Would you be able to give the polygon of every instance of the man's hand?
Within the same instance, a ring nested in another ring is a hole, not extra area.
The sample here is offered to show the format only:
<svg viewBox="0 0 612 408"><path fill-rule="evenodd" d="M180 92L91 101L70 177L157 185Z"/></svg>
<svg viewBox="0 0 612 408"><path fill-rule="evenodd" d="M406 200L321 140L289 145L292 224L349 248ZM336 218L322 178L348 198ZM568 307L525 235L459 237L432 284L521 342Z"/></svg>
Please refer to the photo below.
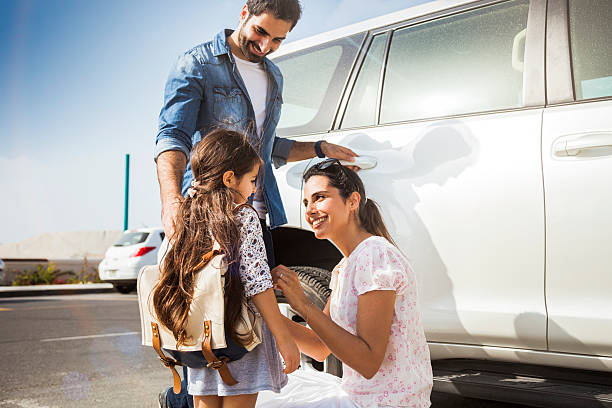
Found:
<svg viewBox="0 0 612 408"><path fill-rule="evenodd" d="M187 162L187 159L184 153L180 151L167 151L160 154L157 159L157 172L160 189L160 194L162 206L162 211L161 215L163 228L167 239L170 241L174 234L176 221L180 204L184 200L181 191L181 185Z"/></svg>
<svg viewBox="0 0 612 408"><path fill-rule="evenodd" d="M182 196L178 195L171 198L169 197L163 200L162 201L162 211L161 215L162 221L162 225L166 236L169 240L173 237L175 230L176 221L180 205L183 200Z"/></svg>
<svg viewBox="0 0 612 408"><path fill-rule="evenodd" d="M354 157L357 157L358 155L350 149L346 147L338 145L324 141L321 145L321 149L325 156L329 158L334 158L339 160L350 161L350 162L354 161Z"/></svg>

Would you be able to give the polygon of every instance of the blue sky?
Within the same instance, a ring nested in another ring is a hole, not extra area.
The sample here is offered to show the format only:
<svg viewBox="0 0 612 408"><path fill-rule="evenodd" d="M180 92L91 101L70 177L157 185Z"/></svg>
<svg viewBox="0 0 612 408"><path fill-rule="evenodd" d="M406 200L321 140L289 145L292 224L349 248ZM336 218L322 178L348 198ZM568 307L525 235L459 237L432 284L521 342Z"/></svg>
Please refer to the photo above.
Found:
<svg viewBox="0 0 612 408"><path fill-rule="evenodd" d="M129 228L160 225L160 208L153 156L154 142L164 83L172 63L181 52L210 38L221 29L236 27L243 1L182 0L177 2L157 0L117 0L95 1L69 0L2 0L0 4L0 86L0 121L3 129L0 137L0 243L16 242L43 232L82 230L121 229L123 225L124 165L126 152L131 155ZM420 0L303 0L303 18L287 38L288 42L424 2Z"/></svg>

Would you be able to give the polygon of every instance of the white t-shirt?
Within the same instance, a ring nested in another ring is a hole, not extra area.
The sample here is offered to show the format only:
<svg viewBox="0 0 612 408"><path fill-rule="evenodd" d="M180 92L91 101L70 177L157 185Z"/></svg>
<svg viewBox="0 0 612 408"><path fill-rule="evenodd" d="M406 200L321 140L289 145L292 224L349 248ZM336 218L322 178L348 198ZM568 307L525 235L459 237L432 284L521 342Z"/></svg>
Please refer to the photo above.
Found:
<svg viewBox="0 0 612 408"><path fill-rule="evenodd" d="M263 67L263 63L256 63L241 59L234 55L236 65L245 85L254 110L257 129L257 134L260 138L263 133L263 128L266 117L266 106L268 86L268 76ZM263 181L260 181L253 201L253 206L256 210L260 218L265 219L267 212L263 198Z"/></svg>

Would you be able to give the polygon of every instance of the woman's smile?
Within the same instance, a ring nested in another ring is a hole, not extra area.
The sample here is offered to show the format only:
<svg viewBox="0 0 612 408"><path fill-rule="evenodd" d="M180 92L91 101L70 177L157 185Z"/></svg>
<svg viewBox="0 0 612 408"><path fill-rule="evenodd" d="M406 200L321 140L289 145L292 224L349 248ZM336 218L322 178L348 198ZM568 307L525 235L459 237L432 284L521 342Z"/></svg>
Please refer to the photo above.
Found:
<svg viewBox="0 0 612 408"><path fill-rule="evenodd" d="M311 217L309 217L309 222L313 228L314 229L318 229L321 225L321 224L325 222L328 218L325 214L324 216L316 217L317 218Z"/></svg>
<svg viewBox="0 0 612 408"><path fill-rule="evenodd" d="M327 215L324 215L324 216L317 218L313 219L311 218L310 224L311 224L313 228L317 228L322 225L321 224L327 220Z"/></svg>

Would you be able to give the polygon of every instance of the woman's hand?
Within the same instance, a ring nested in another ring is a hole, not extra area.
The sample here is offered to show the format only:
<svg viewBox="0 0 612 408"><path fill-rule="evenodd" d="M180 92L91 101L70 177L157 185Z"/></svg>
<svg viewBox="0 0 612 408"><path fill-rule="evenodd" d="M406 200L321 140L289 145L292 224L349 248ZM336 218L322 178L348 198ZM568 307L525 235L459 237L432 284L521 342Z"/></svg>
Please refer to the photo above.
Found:
<svg viewBox="0 0 612 408"><path fill-rule="evenodd" d="M294 310L304 317L305 309L310 306L312 308L311 303L306 296L299 281L298 274L292 270L283 265L280 265L271 270L273 282L275 283L275 288L281 289L285 297Z"/></svg>

